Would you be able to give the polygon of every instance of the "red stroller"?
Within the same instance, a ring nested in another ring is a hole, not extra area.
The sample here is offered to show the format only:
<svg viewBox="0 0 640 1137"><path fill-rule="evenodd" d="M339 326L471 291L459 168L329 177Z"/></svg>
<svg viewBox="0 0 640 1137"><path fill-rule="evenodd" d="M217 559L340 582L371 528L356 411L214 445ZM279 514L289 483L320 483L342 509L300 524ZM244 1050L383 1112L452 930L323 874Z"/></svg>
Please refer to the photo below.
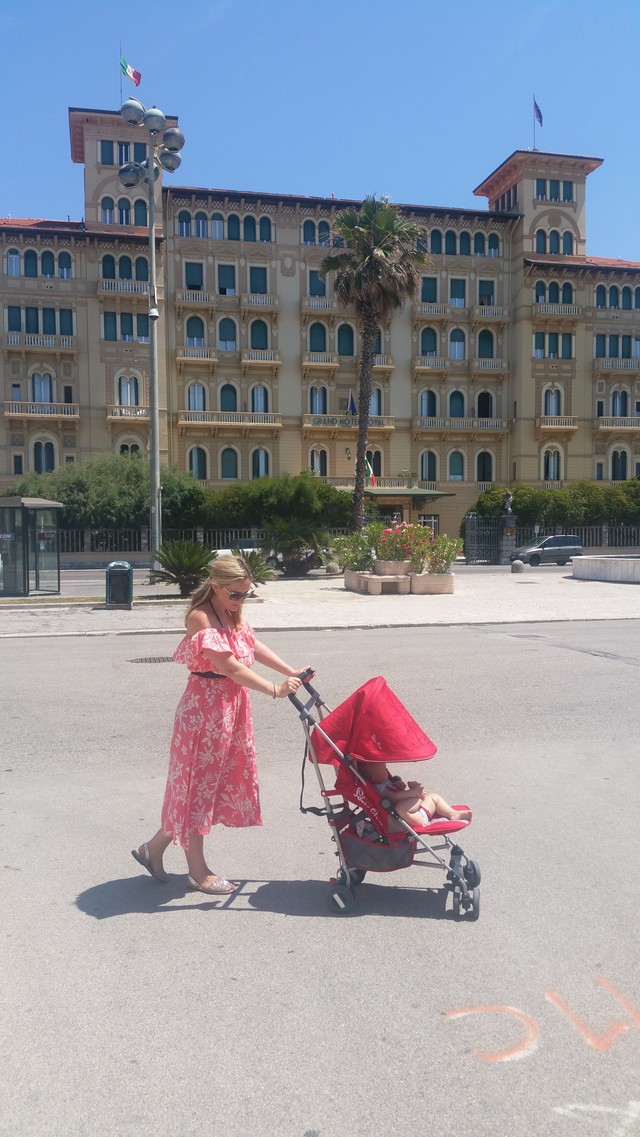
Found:
<svg viewBox="0 0 640 1137"><path fill-rule="evenodd" d="M432 758L437 749L386 684L383 676L371 679L331 712L308 680L314 672L303 674L303 686L310 698L304 704L297 695L288 696L300 714L306 738L300 810L327 817L339 862L338 874L332 880L327 902L334 913L347 914L355 905L355 886L360 885L368 872L388 872L412 866L416 852L429 855L433 860L414 862L418 864L440 865L446 874L446 888L451 892L454 917L464 914L476 921L480 910L480 871L477 863L467 858L459 844L451 842L449 835L468 827L471 821L438 819L413 828L398 815L391 800L378 792L358 770L358 760L373 762L416 762ZM303 806L304 772L307 755L315 770L325 804L323 809ZM334 788L325 788L322 767L338 768ZM433 836L442 839L437 845L428 843ZM318 711L318 721L311 714L312 707ZM455 810L467 810L468 806L458 805Z"/></svg>

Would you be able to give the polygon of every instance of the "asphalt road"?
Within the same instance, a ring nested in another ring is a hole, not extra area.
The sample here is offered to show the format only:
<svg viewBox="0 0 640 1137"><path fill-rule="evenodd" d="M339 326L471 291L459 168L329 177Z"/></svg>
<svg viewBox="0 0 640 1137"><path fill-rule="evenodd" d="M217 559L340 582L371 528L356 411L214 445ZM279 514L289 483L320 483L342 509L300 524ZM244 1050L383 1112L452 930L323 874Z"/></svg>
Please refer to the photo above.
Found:
<svg viewBox="0 0 640 1137"><path fill-rule="evenodd" d="M139 871L128 851L157 828L172 717L184 677L173 664L134 662L172 654L174 636L8 640L3 643L3 748L0 833L2 851L0 1135L11 1137L363 1137L385 1132L464 1137L623 1137L640 1133L640 974L638 966L640 827L637 767L640 734L638 621L608 622L269 634L269 645L294 663L318 666L317 686L333 706L371 675L380 673L440 747L435 759L417 770L431 788L474 807L474 821L461 844L483 867L482 910L478 923L453 921L439 870L417 868L365 880L353 917L335 917L326 909L327 881L335 866L327 823L297 811L303 733L291 705L253 696L265 826L244 831L216 830L209 839L212 866L243 885L231 901L218 902L184 891L184 860L177 848L166 856L172 882L163 886ZM307 801L319 805L317 786L307 777Z"/></svg>

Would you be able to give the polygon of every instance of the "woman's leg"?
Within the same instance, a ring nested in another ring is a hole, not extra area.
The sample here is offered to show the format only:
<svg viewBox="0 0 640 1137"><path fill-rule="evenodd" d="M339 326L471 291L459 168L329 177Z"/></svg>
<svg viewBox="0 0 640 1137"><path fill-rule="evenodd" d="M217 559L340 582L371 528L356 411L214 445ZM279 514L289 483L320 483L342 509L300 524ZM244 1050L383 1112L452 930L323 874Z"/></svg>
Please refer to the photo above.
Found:
<svg viewBox="0 0 640 1137"><path fill-rule="evenodd" d="M471 816L471 811L467 810L463 810L455 811L440 795L433 793L426 793L422 799L422 805L429 813L432 818L437 817L443 818L449 820L468 820Z"/></svg>
<svg viewBox="0 0 640 1137"><path fill-rule="evenodd" d="M163 872L163 857L164 853L171 842L171 837L166 836L160 828L146 844L149 851L149 862L154 872ZM144 844L138 847L138 851L141 857L145 856Z"/></svg>

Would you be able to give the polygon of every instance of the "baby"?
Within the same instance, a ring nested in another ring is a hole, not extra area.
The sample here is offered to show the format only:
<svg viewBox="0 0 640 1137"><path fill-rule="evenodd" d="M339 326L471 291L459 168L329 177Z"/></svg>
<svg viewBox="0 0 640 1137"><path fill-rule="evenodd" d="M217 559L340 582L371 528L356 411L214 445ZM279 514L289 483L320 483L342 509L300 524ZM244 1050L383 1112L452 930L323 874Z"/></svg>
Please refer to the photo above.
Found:
<svg viewBox="0 0 640 1137"><path fill-rule="evenodd" d="M450 820L470 820L471 810L455 810L438 794L426 792L422 784L416 781L409 781L406 785L400 777L391 775L383 762L373 762L359 760L357 769L371 783L379 794L389 798L399 816L412 827L429 825L432 820L439 818Z"/></svg>

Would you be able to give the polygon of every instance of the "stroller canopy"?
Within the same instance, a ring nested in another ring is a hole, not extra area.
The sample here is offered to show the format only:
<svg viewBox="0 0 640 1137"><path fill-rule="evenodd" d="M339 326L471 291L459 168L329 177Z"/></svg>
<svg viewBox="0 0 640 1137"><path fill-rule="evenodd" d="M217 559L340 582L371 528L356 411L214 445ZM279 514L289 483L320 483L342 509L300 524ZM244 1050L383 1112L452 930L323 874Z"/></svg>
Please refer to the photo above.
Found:
<svg viewBox="0 0 640 1137"><path fill-rule="evenodd" d="M421 761L432 757L438 749L419 726L387 684L383 677L379 676L368 681L325 717L311 732L312 746L319 763L340 765L340 758L319 731L324 732L340 750L342 756L348 755L369 761L397 761L404 762Z"/></svg>

